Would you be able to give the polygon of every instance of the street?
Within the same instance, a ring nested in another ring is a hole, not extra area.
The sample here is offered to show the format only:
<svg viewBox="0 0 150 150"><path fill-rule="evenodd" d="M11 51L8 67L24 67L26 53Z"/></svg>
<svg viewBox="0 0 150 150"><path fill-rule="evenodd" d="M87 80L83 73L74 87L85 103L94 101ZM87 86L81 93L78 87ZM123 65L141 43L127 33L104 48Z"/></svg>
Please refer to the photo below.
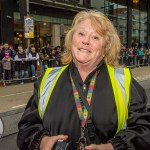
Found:
<svg viewBox="0 0 150 150"><path fill-rule="evenodd" d="M5 88L0 87L0 112L4 112L14 110L20 108L25 107L26 104L28 100L32 94L33 90L33 82L29 83L27 83L23 85L18 84L14 85L10 85Z"/></svg>

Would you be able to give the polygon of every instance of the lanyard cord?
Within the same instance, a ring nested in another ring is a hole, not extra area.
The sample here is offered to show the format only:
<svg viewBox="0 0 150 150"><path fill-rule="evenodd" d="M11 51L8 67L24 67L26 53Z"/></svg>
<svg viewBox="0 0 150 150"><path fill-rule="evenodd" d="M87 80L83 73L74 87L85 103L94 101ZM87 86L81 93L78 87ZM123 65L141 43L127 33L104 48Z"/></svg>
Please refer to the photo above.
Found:
<svg viewBox="0 0 150 150"><path fill-rule="evenodd" d="M82 124L82 127L84 127L88 116L88 109L83 105L82 107L79 94L74 82L72 77L70 72L70 77L72 85L74 97L76 105L76 106L78 113L80 119ZM90 106L93 93L95 83L97 75L97 73L96 71L92 78L90 82L90 83L87 96L86 100L87 100L89 106Z"/></svg>

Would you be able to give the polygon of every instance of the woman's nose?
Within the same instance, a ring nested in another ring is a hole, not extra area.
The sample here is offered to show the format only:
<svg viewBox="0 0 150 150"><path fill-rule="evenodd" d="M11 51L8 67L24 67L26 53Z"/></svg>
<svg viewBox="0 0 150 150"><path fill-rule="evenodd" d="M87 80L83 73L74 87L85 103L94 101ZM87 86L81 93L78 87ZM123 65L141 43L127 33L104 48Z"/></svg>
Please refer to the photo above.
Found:
<svg viewBox="0 0 150 150"><path fill-rule="evenodd" d="M85 36L83 39L82 43L86 45L89 45L90 41L90 37L89 36Z"/></svg>

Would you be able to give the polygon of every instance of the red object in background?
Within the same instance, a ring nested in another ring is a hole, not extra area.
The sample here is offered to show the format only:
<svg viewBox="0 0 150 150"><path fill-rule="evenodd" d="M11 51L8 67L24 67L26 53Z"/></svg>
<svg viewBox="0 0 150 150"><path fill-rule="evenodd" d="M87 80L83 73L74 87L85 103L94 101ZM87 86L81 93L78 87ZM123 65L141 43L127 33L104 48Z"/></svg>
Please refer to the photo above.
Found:
<svg viewBox="0 0 150 150"><path fill-rule="evenodd" d="M10 57L10 56L9 52L5 52L5 57Z"/></svg>

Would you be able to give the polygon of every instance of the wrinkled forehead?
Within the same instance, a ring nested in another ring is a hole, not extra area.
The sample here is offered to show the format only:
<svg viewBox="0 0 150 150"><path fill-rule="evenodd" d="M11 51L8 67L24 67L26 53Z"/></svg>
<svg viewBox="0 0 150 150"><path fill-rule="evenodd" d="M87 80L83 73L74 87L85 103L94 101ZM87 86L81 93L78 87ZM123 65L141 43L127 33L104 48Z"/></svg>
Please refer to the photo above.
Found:
<svg viewBox="0 0 150 150"><path fill-rule="evenodd" d="M95 32L99 34L99 35L103 37L106 36L106 35L108 31L107 27L106 29L107 24L101 22L104 20L98 20L98 19L94 17L89 17L91 18L87 18L83 20L78 20L74 26L73 29L74 27L74 31L78 29L79 25L81 28L83 22L84 23L86 21L90 23L93 29L94 31L95 29ZM86 25L85 26L86 28ZM90 29L89 30L90 32Z"/></svg>

